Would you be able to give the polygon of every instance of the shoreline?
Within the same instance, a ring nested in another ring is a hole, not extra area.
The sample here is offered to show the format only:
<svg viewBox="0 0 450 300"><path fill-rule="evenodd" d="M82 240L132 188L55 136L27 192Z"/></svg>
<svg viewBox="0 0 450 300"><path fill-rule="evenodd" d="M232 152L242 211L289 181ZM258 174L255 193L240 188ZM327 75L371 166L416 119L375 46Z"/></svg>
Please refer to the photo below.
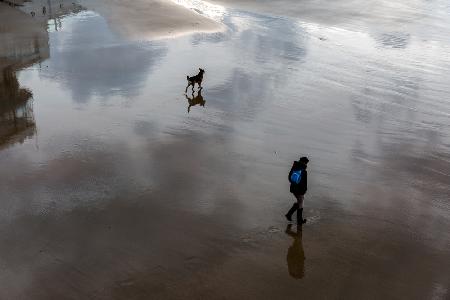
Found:
<svg viewBox="0 0 450 300"><path fill-rule="evenodd" d="M225 31L225 26L212 19L195 12L188 8L174 2L155 0L146 1L142 0L133 1L133 5L128 5L116 0L96 0L94 1L80 1L80 3L89 10L94 11L106 19L112 30L124 37L131 40L148 39L156 40L158 39L173 38L194 33L210 33Z"/></svg>

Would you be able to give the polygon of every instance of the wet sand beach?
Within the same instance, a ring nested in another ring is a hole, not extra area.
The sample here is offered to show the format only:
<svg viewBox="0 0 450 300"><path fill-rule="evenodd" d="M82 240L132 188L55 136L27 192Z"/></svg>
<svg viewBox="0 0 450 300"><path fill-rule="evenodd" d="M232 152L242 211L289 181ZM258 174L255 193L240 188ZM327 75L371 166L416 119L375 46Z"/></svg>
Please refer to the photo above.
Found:
<svg viewBox="0 0 450 300"><path fill-rule="evenodd" d="M84 0L80 2L83 6L104 16L112 30L120 34L123 38L140 40L145 39L158 39L162 37L173 37L187 33L200 32L217 32L224 29L221 24L194 11L190 10L171 1L163 0L136 0L131 3L117 0L98 0L92 1L88 0Z"/></svg>
<svg viewBox="0 0 450 300"><path fill-rule="evenodd" d="M446 299L450 297L450 54L448 4L441 0L389 3L382 1L364 8L352 1L330 4L329 9L312 2L261 2L227 1L217 2L189 1L128 3L99 1L53 3L51 14L30 16L43 3L33 2L14 8L0 2L0 299ZM308 192L305 197L305 216L308 220L301 232L283 217L295 199L289 192L288 173L293 161L304 155L309 156ZM206 70L201 93L185 93L186 75L196 75L200 66ZM155 15L173 17L167 25Z"/></svg>

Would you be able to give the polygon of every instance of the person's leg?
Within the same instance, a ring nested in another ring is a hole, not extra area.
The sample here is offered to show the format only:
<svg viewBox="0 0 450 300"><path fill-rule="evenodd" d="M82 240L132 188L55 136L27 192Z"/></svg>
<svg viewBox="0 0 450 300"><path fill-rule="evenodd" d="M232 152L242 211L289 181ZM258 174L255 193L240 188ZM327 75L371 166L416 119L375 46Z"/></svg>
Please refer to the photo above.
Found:
<svg viewBox="0 0 450 300"><path fill-rule="evenodd" d="M300 225L304 224L308 220L304 219L303 218L303 207L304 195L297 195L298 210L297 211L297 224Z"/></svg>
<svg viewBox="0 0 450 300"><path fill-rule="evenodd" d="M299 208L303 208L304 195L296 195L297 202L299 206Z"/></svg>
<svg viewBox="0 0 450 300"><path fill-rule="evenodd" d="M291 208L286 215L285 215L288 221L292 221L292 217L293 213L297 210L299 206L298 207L298 202L295 202Z"/></svg>

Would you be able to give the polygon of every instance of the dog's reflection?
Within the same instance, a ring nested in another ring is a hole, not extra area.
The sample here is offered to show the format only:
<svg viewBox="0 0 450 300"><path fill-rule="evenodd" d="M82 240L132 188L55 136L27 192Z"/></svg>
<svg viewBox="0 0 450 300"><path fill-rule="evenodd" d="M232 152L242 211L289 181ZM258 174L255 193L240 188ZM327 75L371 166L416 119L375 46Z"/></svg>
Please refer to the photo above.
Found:
<svg viewBox="0 0 450 300"><path fill-rule="evenodd" d="M192 106L199 105L203 107L205 106L205 101L202 95L202 88L201 88L197 91L197 95L196 96L193 92L192 95L192 97L189 97L186 93L185 96L188 101L188 113L189 113Z"/></svg>
<svg viewBox="0 0 450 300"><path fill-rule="evenodd" d="M295 233L292 229L292 225L290 223L286 229L285 233L293 238L293 244L289 247L287 255L287 262L289 274L296 279L300 279L304 277L304 266L305 256L303 247L302 242L302 234L301 227L297 227L297 231Z"/></svg>

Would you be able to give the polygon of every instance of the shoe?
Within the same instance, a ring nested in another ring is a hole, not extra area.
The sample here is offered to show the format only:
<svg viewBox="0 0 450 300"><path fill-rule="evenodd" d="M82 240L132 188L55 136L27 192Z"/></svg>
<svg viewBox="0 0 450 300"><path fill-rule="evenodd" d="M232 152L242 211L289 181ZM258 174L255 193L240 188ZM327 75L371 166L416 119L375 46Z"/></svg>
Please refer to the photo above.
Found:
<svg viewBox="0 0 450 300"><path fill-rule="evenodd" d="M298 209L298 203L294 203L293 205L286 215L285 215L287 220L290 221L292 221L292 216L294 212Z"/></svg>
<svg viewBox="0 0 450 300"><path fill-rule="evenodd" d="M302 225L306 223L307 221L307 219L303 219L303 208L301 208L297 210L297 225Z"/></svg>
<svg viewBox="0 0 450 300"><path fill-rule="evenodd" d="M301 226L307 222L307 219L302 219L304 220L301 220L300 224L298 221L297 225L300 226Z"/></svg>

